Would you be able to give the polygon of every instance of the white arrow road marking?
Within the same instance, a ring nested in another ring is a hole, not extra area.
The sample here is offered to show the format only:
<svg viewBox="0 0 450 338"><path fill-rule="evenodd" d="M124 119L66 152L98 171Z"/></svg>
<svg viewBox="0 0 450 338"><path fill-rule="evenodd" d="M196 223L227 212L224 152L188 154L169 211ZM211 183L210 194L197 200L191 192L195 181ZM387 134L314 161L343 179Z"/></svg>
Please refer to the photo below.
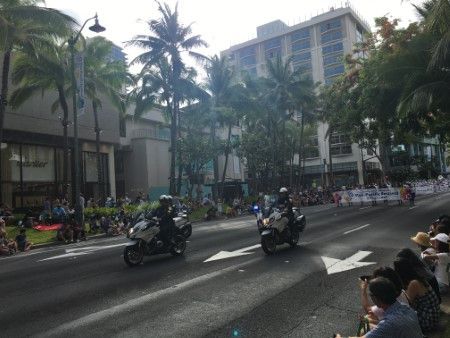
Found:
<svg viewBox="0 0 450 338"><path fill-rule="evenodd" d="M94 252L111 248L125 245L125 243L122 243L118 244L103 246L89 246L77 248L75 248L65 249L66 253L64 254L51 257L40 260L38 262L57 259L72 257L84 255L89 254Z"/></svg>
<svg viewBox="0 0 450 338"><path fill-rule="evenodd" d="M235 257L252 254L254 252L245 252L247 251L255 249L261 247L260 243L252 246L240 249L233 251L221 251L218 253L205 260L204 262L207 262Z"/></svg>
<svg viewBox="0 0 450 338"><path fill-rule="evenodd" d="M327 270L328 275L337 273L357 268L370 265L377 264L374 262L359 262L363 259L373 253L369 251L359 251L351 256L343 260L327 257L323 256L321 257L324 263Z"/></svg>
<svg viewBox="0 0 450 338"><path fill-rule="evenodd" d="M346 235L355 231L357 231L367 227L371 225L370 224L366 224L364 225L351 230L344 232L344 235Z"/></svg>

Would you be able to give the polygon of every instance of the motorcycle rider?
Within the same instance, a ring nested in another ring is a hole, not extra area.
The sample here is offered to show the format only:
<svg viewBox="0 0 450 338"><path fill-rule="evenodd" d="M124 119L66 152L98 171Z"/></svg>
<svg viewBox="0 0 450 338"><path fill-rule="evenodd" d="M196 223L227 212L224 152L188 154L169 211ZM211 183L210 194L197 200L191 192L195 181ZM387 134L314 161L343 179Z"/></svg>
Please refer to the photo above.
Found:
<svg viewBox="0 0 450 338"><path fill-rule="evenodd" d="M160 231L159 235L161 240L167 245L172 243L173 229L175 226L173 219L172 196L161 195L159 199L160 206L154 210L151 217L155 217L159 219L159 223Z"/></svg>
<svg viewBox="0 0 450 338"><path fill-rule="evenodd" d="M292 233L293 229L294 219L293 206L293 202L288 193L288 189L284 187L282 187L279 192L279 197L277 203L278 207L282 212L282 216L287 218L288 222L288 226L291 233Z"/></svg>

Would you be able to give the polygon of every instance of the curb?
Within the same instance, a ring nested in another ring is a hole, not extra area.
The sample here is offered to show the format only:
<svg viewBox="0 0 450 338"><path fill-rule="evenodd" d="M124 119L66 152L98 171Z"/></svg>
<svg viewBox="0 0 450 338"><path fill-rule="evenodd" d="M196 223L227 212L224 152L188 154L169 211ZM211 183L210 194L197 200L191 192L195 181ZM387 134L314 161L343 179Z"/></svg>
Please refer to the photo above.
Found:
<svg viewBox="0 0 450 338"><path fill-rule="evenodd" d="M53 241L55 242L51 242L33 245L33 246L31 249L31 250L44 248L56 246L63 246L67 245L63 242L57 241ZM102 238L108 238L104 235L106 234L94 234L96 235L88 236L86 240L87 241L89 241L91 239Z"/></svg>

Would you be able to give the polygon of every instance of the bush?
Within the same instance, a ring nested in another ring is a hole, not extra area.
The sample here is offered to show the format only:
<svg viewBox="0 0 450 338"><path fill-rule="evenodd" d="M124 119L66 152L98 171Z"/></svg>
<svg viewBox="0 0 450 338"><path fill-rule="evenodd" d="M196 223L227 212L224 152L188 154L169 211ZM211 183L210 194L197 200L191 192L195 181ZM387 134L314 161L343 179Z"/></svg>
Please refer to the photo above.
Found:
<svg viewBox="0 0 450 338"><path fill-rule="evenodd" d="M118 213L120 209L116 208L100 207L102 208L86 208L84 213L86 218L91 218L92 216L103 217L112 217ZM143 211L147 212L155 209L159 206L159 202L151 202L149 203L145 203L141 205L128 205L124 206L125 215L132 216L134 213Z"/></svg>

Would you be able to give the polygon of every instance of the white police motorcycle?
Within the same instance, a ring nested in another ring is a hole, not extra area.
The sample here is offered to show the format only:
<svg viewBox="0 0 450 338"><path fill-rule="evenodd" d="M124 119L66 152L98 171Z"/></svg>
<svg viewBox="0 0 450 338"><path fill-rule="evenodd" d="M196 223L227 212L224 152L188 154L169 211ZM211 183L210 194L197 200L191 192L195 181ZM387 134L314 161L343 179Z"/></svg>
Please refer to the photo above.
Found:
<svg viewBox="0 0 450 338"><path fill-rule="evenodd" d="M129 231L127 235L130 241L126 246L124 250L124 260L127 265L131 267L139 265L143 260L144 256L148 256L169 253L175 256L183 255L186 248L186 239L184 235L184 227L173 227L174 231L173 237L171 243L165 243L161 240L159 235L160 231L159 222L158 218L150 218L142 217Z"/></svg>

